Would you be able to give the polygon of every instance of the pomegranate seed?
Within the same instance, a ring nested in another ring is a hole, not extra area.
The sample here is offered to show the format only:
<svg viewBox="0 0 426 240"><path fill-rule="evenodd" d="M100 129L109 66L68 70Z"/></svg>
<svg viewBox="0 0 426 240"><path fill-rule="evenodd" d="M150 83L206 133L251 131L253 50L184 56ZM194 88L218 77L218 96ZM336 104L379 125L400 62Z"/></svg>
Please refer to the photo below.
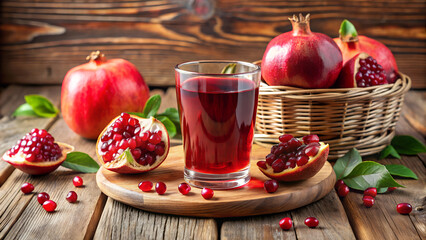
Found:
<svg viewBox="0 0 426 240"><path fill-rule="evenodd" d="M214 194L214 191L212 189L208 188L203 188L201 192L202 197L207 200L212 198Z"/></svg>
<svg viewBox="0 0 426 240"><path fill-rule="evenodd" d="M120 142L122 139L122 135L117 133L113 135L113 140L117 142Z"/></svg>
<svg viewBox="0 0 426 240"><path fill-rule="evenodd" d="M306 143L306 145L313 142L319 142L319 137L316 135L307 135L303 137L303 141L305 145Z"/></svg>
<svg viewBox="0 0 426 240"><path fill-rule="evenodd" d="M71 203L73 203L77 201L77 196L76 192L72 191L71 191L67 194L66 199L67 201Z"/></svg>
<svg viewBox="0 0 426 240"><path fill-rule="evenodd" d="M148 143L146 147L146 151L147 150L151 152L153 152L155 150L155 146L157 146L151 143Z"/></svg>
<svg viewBox="0 0 426 240"><path fill-rule="evenodd" d="M140 190L144 191L142 192L147 192L151 191L152 187L153 187L153 183L150 181L141 181L138 186Z"/></svg>
<svg viewBox="0 0 426 240"><path fill-rule="evenodd" d="M310 217L306 218L304 222L306 226L311 227L309 228L314 228L318 226L319 222L315 217Z"/></svg>
<svg viewBox="0 0 426 240"><path fill-rule="evenodd" d="M138 122L138 120L134 118L131 118L128 120L128 124L133 127L135 127Z"/></svg>
<svg viewBox="0 0 426 240"><path fill-rule="evenodd" d="M128 145L130 149L134 149L136 147L136 143L135 139L132 138L128 140Z"/></svg>
<svg viewBox="0 0 426 240"><path fill-rule="evenodd" d="M161 182L158 182L155 187L156 192L160 195L163 195L166 191L167 188L165 183Z"/></svg>
<svg viewBox="0 0 426 240"><path fill-rule="evenodd" d="M126 121L128 121L130 117L131 116L127 113L124 112L120 114L121 118Z"/></svg>
<svg viewBox="0 0 426 240"><path fill-rule="evenodd" d="M266 161L258 161L257 164L257 166L261 168L266 170L267 168L267 166L266 163L267 165Z"/></svg>
<svg viewBox="0 0 426 240"><path fill-rule="evenodd" d="M151 135L148 140L149 142L150 143L155 145L161 142L161 137L156 133L155 133Z"/></svg>
<svg viewBox="0 0 426 240"><path fill-rule="evenodd" d="M272 165L272 164L276 159L276 158L275 154L271 153L267 155L265 160L267 160L265 161L269 164L267 165Z"/></svg>
<svg viewBox="0 0 426 240"><path fill-rule="evenodd" d="M340 185L340 186L337 191L337 192L340 198L341 197L346 197L348 195L349 191L350 191L348 186L344 184L342 185Z"/></svg>
<svg viewBox="0 0 426 240"><path fill-rule="evenodd" d="M365 207L369 208L373 206L375 202L375 199L373 197L369 196L364 196L363 199L362 198Z"/></svg>
<svg viewBox="0 0 426 240"><path fill-rule="evenodd" d="M279 159L278 159L276 160L275 160L271 167L273 168L274 173L282 172L285 168L286 165L285 164L283 160Z"/></svg>
<svg viewBox="0 0 426 240"><path fill-rule="evenodd" d="M83 185L83 179L81 177L77 176L76 175L73 179L73 183L75 187L79 187Z"/></svg>
<svg viewBox="0 0 426 240"><path fill-rule="evenodd" d="M37 195L37 199L40 204L42 204L46 201L50 199L49 193L48 195L46 192L42 192Z"/></svg>
<svg viewBox="0 0 426 240"><path fill-rule="evenodd" d="M389 187L387 190L387 192L392 192L398 188L396 187Z"/></svg>
<svg viewBox="0 0 426 240"><path fill-rule="evenodd" d="M297 166L302 166L308 163L309 159L309 157L305 155L301 155L297 157L297 162L296 160Z"/></svg>
<svg viewBox="0 0 426 240"><path fill-rule="evenodd" d="M31 193L34 189L34 187L31 183L25 182L21 187L21 191L25 194Z"/></svg>
<svg viewBox="0 0 426 240"><path fill-rule="evenodd" d="M291 150L295 150L296 149L302 145L302 141L301 143L297 138L293 138L289 140L288 143L289 147Z"/></svg>
<svg viewBox="0 0 426 240"><path fill-rule="evenodd" d="M149 132L144 132L141 136L140 135L141 139L143 142L147 141L150 135L150 133Z"/></svg>
<svg viewBox="0 0 426 240"><path fill-rule="evenodd" d="M334 187L335 187L336 191L341 185L345 184L343 180L341 180L341 179L337 181Z"/></svg>
<svg viewBox="0 0 426 240"><path fill-rule="evenodd" d="M279 223L281 229L285 230L289 230L292 226L292 222L291 218L287 217L286 217L282 219L281 219Z"/></svg>
<svg viewBox="0 0 426 240"><path fill-rule="evenodd" d="M158 156L162 156L165 152L165 150L164 146L160 145L156 145L155 148L154 152L155 150L155 152Z"/></svg>
<svg viewBox="0 0 426 240"><path fill-rule="evenodd" d="M139 159L142 153L140 149L138 148L134 148L136 149L132 149L131 152L135 160L136 158L136 160Z"/></svg>
<svg viewBox="0 0 426 240"><path fill-rule="evenodd" d="M376 198L377 193L377 189L373 187L371 187L367 188L364 192L364 196L370 196L374 198L375 196Z"/></svg>
<svg viewBox="0 0 426 240"><path fill-rule="evenodd" d="M357 86L361 87L365 87L379 85L387 83L386 77L383 68L380 64L378 64L376 60L370 56L368 58L362 59L359 60L360 68L359 66L358 71L355 75L355 79L357 83Z"/></svg>
<svg viewBox="0 0 426 240"><path fill-rule="evenodd" d="M396 208L398 213L402 214L406 215L404 214L409 214L412 210L412 205L408 203L399 203Z"/></svg>
<svg viewBox="0 0 426 240"><path fill-rule="evenodd" d="M181 183L180 185L179 183L178 189L181 194L186 195L190 192L191 188L189 184L185 183Z"/></svg>
<svg viewBox="0 0 426 240"><path fill-rule="evenodd" d="M289 140L293 138L293 136L288 134L283 135L279 136L279 141L284 143L289 141Z"/></svg>
<svg viewBox="0 0 426 240"><path fill-rule="evenodd" d="M48 200L43 203L43 207L47 212L51 212L55 211L55 210L57 206L57 205L54 201L50 200Z"/></svg>
<svg viewBox="0 0 426 240"><path fill-rule="evenodd" d="M264 182L264 188L268 193L272 193L276 192L279 187L279 183L275 180L268 180Z"/></svg>

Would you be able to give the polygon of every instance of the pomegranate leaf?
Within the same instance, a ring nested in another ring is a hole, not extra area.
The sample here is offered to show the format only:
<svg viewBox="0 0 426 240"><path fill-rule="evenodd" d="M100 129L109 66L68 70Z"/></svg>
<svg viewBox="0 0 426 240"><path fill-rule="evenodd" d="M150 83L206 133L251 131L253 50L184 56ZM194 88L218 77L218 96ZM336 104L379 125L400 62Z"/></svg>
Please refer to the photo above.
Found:
<svg viewBox="0 0 426 240"><path fill-rule="evenodd" d="M49 118L54 117L59 113L59 109L56 108L51 102L51 101L44 97L39 95L26 95L25 97L25 101L31 106L33 110L37 115L41 117L45 117Z"/></svg>
<svg viewBox="0 0 426 240"><path fill-rule="evenodd" d="M426 151L426 146L414 137L407 135L399 135L397 136L396 136L392 139L391 144L394 148L399 154L414 155L421 153L425 153Z"/></svg>
<svg viewBox="0 0 426 240"><path fill-rule="evenodd" d="M146 103L142 114L143 114L143 118L148 118L152 116L154 117L158 111L160 107L161 103L161 96L157 94L152 96L151 96Z"/></svg>
<svg viewBox="0 0 426 240"><path fill-rule="evenodd" d="M407 167L403 165L393 164L388 164L390 165L385 165L386 169L388 170L391 175L396 176L408 178L412 178L417 180L418 178L414 172Z"/></svg>
<svg viewBox="0 0 426 240"><path fill-rule="evenodd" d="M62 164L62 166L73 170L85 173L92 173L96 172L100 168L99 167L98 163L91 158L88 154L81 152L72 152L67 154L67 158L66 159Z"/></svg>
<svg viewBox="0 0 426 240"><path fill-rule="evenodd" d="M352 148L354 149L349 150L344 156L338 159L333 167L334 170L337 178L337 180L345 178L345 177L351 173L356 166L362 162L362 160L361 156L356 148Z"/></svg>
<svg viewBox="0 0 426 240"><path fill-rule="evenodd" d="M167 117L165 116L158 116L157 119L162 122L166 129L170 137L173 138L176 134L177 132L175 124Z"/></svg>
<svg viewBox="0 0 426 240"><path fill-rule="evenodd" d="M387 192L388 188L386 187L384 188L377 188L377 193L383 193Z"/></svg>
<svg viewBox="0 0 426 240"><path fill-rule="evenodd" d="M37 116L37 115L32 108L28 103L25 103L20 106L14 111L13 116Z"/></svg>
<svg viewBox="0 0 426 240"><path fill-rule="evenodd" d="M390 155L396 158L401 159L401 157L392 145L388 145L385 149L383 149L380 153L379 159L383 159Z"/></svg>
<svg viewBox="0 0 426 240"><path fill-rule="evenodd" d="M354 168L350 174L346 176L343 180L348 187L359 190L364 190L369 187L381 188L388 187L404 187L396 182L391 175L384 165L371 161L366 161L359 164Z"/></svg>
<svg viewBox="0 0 426 240"><path fill-rule="evenodd" d="M163 116L167 117L172 121L175 126L177 134L181 132L180 125L179 114L176 108L167 108L164 113L157 114L156 116L157 118L161 116Z"/></svg>

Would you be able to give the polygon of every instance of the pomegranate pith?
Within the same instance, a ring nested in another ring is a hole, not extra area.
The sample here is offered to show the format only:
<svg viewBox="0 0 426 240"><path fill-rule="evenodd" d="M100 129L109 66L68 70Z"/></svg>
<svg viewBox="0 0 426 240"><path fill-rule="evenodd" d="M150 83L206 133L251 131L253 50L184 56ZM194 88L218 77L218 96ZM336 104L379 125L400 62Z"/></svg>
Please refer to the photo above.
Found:
<svg viewBox="0 0 426 240"><path fill-rule="evenodd" d="M75 187L79 187L83 185L83 179L81 177L77 176L76 175L73 179L73 184Z"/></svg>
<svg viewBox="0 0 426 240"><path fill-rule="evenodd" d="M364 196L362 200L363 200L363 202L364 206L368 208L372 207L375 203L375 199L373 197L369 196Z"/></svg>
<svg viewBox="0 0 426 240"><path fill-rule="evenodd" d="M44 202L42 206L43 206L43 207L47 212L51 212L55 211L55 210L57 206L57 205L54 201L50 200L48 200Z"/></svg>
<svg viewBox="0 0 426 240"><path fill-rule="evenodd" d="M403 214L403 215L411 213L412 209L412 208L411 204L407 203L399 203L396 208L398 213Z"/></svg>
<svg viewBox="0 0 426 240"><path fill-rule="evenodd" d="M156 192L160 195L163 195L166 191L167 188L165 183L161 182L158 182L155 187Z"/></svg>
<svg viewBox="0 0 426 240"><path fill-rule="evenodd" d="M277 191L279 187L279 185L278 181L274 180L268 180L264 182L264 189L269 193L273 193Z"/></svg>
<svg viewBox="0 0 426 240"><path fill-rule="evenodd" d="M179 183L178 189L181 194L186 195L190 192L191 188L189 185L190 184L185 183L181 183L180 185Z"/></svg>
<svg viewBox="0 0 426 240"><path fill-rule="evenodd" d="M285 230L289 230L292 226L292 222L291 218L287 217L286 217L282 219L281 219L279 223L281 229Z"/></svg>
<svg viewBox="0 0 426 240"><path fill-rule="evenodd" d="M306 226L311 227L309 228L314 228L318 226L319 222L315 217L310 217L306 218L304 222Z"/></svg>
<svg viewBox="0 0 426 240"><path fill-rule="evenodd" d="M150 181L142 181L138 184L138 188L144 192L148 192L151 191L152 187L153 187L153 183Z"/></svg>
<svg viewBox="0 0 426 240"><path fill-rule="evenodd" d="M25 194L31 193L34 189L34 188L33 184L26 182L21 186L21 191Z"/></svg>
<svg viewBox="0 0 426 240"><path fill-rule="evenodd" d="M212 198L214 194L214 191L212 189L208 188L203 188L201 192L202 197L207 200Z"/></svg>
<svg viewBox="0 0 426 240"><path fill-rule="evenodd" d="M42 204L46 201L50 199L49 193L48 195L46 192L42 192L37 195L37 199L40 204Z"/></svg>
<svg viewBox="0 0 426 240"><path fill-rule="evenodd" d="M77 192L71 191L67 194L66 199L67 201L71 203L73 203L77 201L77 197L78 197L76 193Z"/></svg>

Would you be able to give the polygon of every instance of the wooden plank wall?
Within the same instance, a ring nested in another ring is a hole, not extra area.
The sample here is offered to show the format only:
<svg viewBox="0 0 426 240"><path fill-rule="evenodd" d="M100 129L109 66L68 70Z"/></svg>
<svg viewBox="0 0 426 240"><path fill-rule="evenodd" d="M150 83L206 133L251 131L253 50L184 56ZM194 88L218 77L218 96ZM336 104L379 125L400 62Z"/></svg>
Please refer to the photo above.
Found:
<svg viewBox="0 0 426 240"><path fill-rule="evenodd" d="M274 0L270 1L246 0L114 0L93 0L89 1L55 0L3 0L0 4L0 83L6 84L13 83L60 84L68 69L84 62L86 56L93 50L103 50L111 58L119 57L127 59L134 63L143 74L150 86L174 86L173 66L178 62L201 59L234 59L253 61L260 59L269 40L279 34L290 30L291 26L287 18L294 13L312 13L312 31L323 32L333 37L337 36L340 23L344 18L348 18L356 25L358 32L377 39L389 46L394 53L401 71L412 77L414 88L426 88L425 76L426 72L426 0L379 0L375 1L361 0L295 1Z"/></svg>

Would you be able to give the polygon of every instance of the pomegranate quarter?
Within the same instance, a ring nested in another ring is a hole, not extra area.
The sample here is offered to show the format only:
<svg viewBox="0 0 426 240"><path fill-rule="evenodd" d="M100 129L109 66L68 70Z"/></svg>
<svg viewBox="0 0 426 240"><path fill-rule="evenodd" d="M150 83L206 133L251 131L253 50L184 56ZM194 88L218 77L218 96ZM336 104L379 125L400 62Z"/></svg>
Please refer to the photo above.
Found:
<svg viewBox="0 0 426 240"><path fill-rule="evenodd" d="M307 179L319 172L324 165L327 159L329 151L329 145L318 141L319 139L317 135L307 135L301 139L295 138L291 135L283 135L279 137L280 143L275 145L271 149L271 153L267 155L265 161L259 161L257 164L261 172L270 178L281 181L298 181Z"/></svg>
<svg viewBox="0 0 426 240"><path fill-rule="evenodd" d="M117 117L103 130L98 139L96 148L98 159L106 169L119 173L140 173L150 171L158 167L166 159L169 149L169 136L166 129L162 123L153 117L146 119L123 113Z"/></svg>

